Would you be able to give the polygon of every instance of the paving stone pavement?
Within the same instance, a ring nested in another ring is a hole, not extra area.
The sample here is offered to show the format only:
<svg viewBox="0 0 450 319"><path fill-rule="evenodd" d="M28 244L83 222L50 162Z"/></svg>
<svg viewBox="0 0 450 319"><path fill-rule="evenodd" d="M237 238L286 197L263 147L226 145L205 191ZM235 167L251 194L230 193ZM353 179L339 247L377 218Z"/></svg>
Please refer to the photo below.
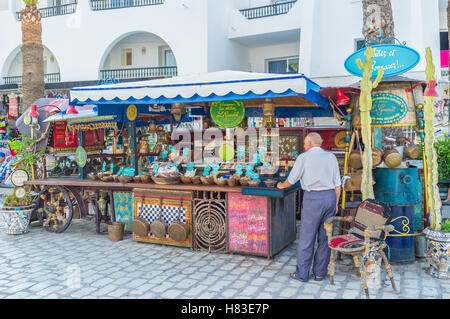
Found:
<svg viewBox="0 0 450 319"><path fill-rule="evenodd" d="M130 234L126 235L123 241L111 242L106 234L96 235L94 221L73 220L69 228L62 234L49 233L40 227L31 227L30 232L23 235L6 235L0 228L0 298L46 299L99 298L180 298L187 299L210 298L233 299L366 299L359 282L351 266L352 260L344 257L337 266L334 287L326 280L319 282L313 280L303 283L289 278L289 273L295 270L297 241L286 248L272 259L250 256L199 252L184 248L133 242ZM424 272L425 263L424 259L418 259L412 264L393 264L395 282L399 291L394 293L383 271L382 286L379 290L370 291L372 299L450 299L450 281L432 278ZM106 230L106 225L102 225L102 230Z"/></svg>

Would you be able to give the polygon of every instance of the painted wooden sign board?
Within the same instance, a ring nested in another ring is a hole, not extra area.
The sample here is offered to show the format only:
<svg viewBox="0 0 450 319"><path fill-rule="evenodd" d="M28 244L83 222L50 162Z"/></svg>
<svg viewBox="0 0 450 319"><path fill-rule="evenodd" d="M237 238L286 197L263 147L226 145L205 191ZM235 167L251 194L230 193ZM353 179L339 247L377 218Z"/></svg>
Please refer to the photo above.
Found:
<svg viewBox="0 0 450 319"><path fill-rule="evenodd" d="M230 101L217 101L212 103L210 111L212 120L214 121L214 123L223 128L233 128L237 126L241 123L244 118L245 114L245 108L243 102L239 100L234 100Z"/></svg>
<svg viewBox="0 0 450 319"><path fill-rule="evenodd" d="M370 114L373 124L387 124L394 123L400 120L405 117L408 111L408 106L405 100L399 96L389 93L377 93L372 95L372 108Z"/></svg>
<svg viewBox="0 0 450 319"><path fill-rule="evenodd" d="M413 49L404 45L392 44L379 44L371 46L376 49L373 59L373 67L372 78L376 78L379 69L384 69L384 77L389 77L402 74L415 67L420 62L420 54ZM356 76L361 77L363 76L363 70L361 70L356 63L356 61L359 57L364 64L365 60L365 48L363 48L350 55L346 60L344 66L348 72Z"/></svg>
<svg viewBox="0 0 450 319"><path fill-rule="evenodd" d="M243 252L258 255L268 255L268 229L269 225L268 216L268 197L243 195L236 193L230 193L228 197L228 249L232 252Z"/></svg>

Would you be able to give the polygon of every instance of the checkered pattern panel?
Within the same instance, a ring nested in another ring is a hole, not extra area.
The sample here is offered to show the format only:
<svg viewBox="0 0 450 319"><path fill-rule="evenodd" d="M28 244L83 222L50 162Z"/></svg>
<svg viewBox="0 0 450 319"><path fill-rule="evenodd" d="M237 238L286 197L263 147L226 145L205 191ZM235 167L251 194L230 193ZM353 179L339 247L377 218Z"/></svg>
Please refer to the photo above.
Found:
<svg viewBox="0 0 450 319"><path fill-rule="evenodd" d="M185 208L177 206L168 206L162 205L164 206L145 204L139 203L138 208L139 206L139 217L144 218L150 225L154 220L159 218L161 213L161 217L167 225L169 225L178 219L178 215L180 221L184 223L186 222L185 214L186 214Z"/></svg>

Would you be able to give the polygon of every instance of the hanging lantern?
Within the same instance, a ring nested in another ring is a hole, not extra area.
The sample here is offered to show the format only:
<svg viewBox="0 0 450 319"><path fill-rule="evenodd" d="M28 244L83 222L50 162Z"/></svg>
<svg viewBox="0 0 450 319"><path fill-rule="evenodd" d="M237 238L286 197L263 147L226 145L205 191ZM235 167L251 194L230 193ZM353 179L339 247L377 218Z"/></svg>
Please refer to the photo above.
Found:
<svg viewBox="0 0 450 319"><path fill-rule="evenodd" d="M264 103L262 104L263 114L263 123L264 127L274 127L275 125L275 106L276 106L272 101L271 99L266 98Z"/></svg>
<svg viewBox="0 0 450 319"><path fill-rule="evenodd" d="M337 99L337 103L335 103L339 106L341 106L349 104L351 100L350 99L349 97L345 96L345 95L341 89L336 89L338 98Z"/></svg>
<svg viewBox="0 0 450 319"><path fill-rule="evenodd" d="M182 115L186 113L186 109L184 104L180 103L174 103L171 108L170 113L171 114L173 115L175 120L178 122L181 120Z"/></svg>
<svg viewBox="0 0 450 319"><path fill-rule="evenodd" d="M78 114L78 112L75 108L75 106L71 105L70 104L67 112L67 114Z"/></svg>
<svg viewBox="0 0 450 319"><path fill-rule="evenodd" d="M423 95L429 97L439 97L439 96L437 92L435 89L436 83L434 80L430 80L428 83L428 85Z"/></svg>

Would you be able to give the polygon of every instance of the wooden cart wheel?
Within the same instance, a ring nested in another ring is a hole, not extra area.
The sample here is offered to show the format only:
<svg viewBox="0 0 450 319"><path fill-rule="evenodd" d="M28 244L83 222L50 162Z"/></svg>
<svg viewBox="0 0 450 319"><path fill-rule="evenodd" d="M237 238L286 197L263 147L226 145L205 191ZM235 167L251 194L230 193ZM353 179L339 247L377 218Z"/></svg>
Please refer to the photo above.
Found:
<svg viewBox="0 0 450 319"><path fill-rule="evenodd" d="M45 230L50 232L59 233L63 232L67 229L71 222L73 214L74 198L70 196L67 190L60 186L47 186L40 193L38 204L38 215Z"/></svg>

